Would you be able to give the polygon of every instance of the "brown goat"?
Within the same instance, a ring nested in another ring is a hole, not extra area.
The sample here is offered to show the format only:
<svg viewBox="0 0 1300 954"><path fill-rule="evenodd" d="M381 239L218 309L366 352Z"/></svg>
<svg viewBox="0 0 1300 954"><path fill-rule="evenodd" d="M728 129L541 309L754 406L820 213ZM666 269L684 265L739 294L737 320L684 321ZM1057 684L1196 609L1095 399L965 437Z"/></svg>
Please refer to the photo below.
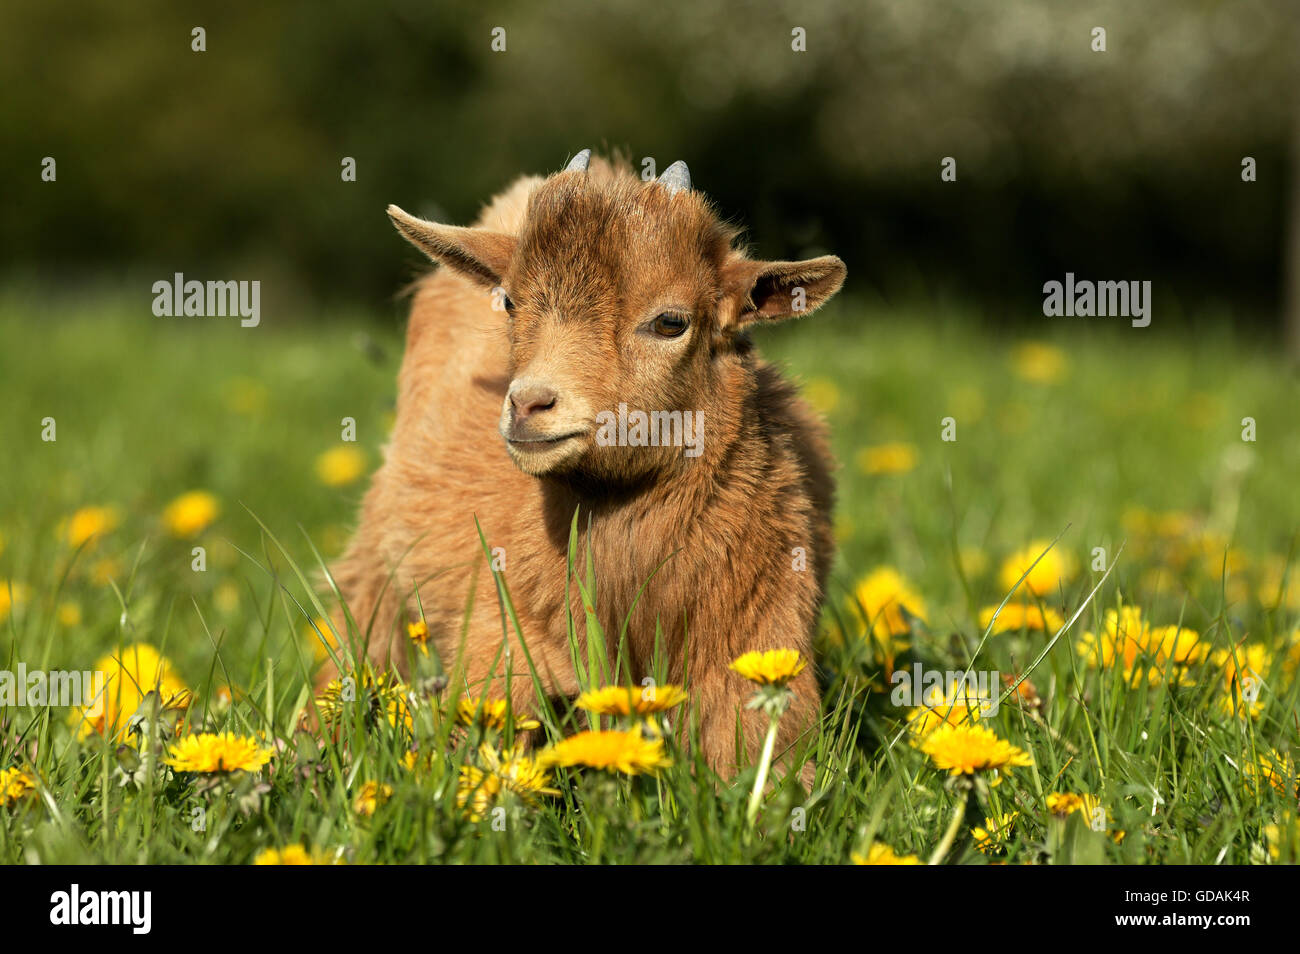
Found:
<svg viewBox="0 0 1300 954"><path fill-rule="evenodd" d="M369 658L405 667L404 624L424 612L432 639L450 670L458 659L470 694L503 692L502 621L475 525L477 516L490 547L504 549L504 572L530 657L548 694L568 697L580 692L567 635L566 599L581 641L585 626L578 586L565 578L571 526L576 511L582 540L575 573L582 578L589 546L596 577L596 614L611 640L630 613L625 654L633 680L647 677L658 637L669 680L689 687L705 758L719 771L735 767L738 711L751 756L763 739L765 716L742 708L753 688L727 666L749 649L794 648L809 656L832 554L830 457L822 423L778 372L758 359L745 332L751 325L813 310L839 290L846 268L831 255L798 263L748 260L679 162L651 182L582 152L563 173L522 179L492 201L472 229L434 224L388 208L401 234L443 267L419 282L410 317L394 434L366 496L356 536L332 572L354 618L364 627L373 617ZM615 434L610 415L623 410L695 412L684 439L637 447L637 425ZM797 698L783 720L778 754L816 723L820 696L811 667L792 683ZM535 710L535 688L513 630L509 633L514 707ZM688 447L692 424L703 440Z"/></svg>

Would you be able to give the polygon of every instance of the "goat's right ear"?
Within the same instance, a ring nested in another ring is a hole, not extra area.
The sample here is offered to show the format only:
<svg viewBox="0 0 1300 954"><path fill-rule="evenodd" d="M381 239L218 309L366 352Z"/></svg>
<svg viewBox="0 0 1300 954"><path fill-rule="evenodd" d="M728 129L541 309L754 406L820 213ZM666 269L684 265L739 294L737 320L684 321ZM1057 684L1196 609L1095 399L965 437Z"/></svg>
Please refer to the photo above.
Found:
<svg viewBox="0 0 1300 954"><path fill-rule="evenodd" d="M433 260L445 264L472 279L489 287L497 287L513 256L517 241L515 237L491 230L441 225L413 217L395 205L389 205L387 213L399 232L410 242Z"/></svg>
<svg viewBox="0 0 1300 954"><path fill-rule="evenodd" d="M724 297L729 307L723 314L723 325L739 329L758 321L777 321L811 312L831 298L843 284L846 272L845 264L836 256L827 256L801 261L754 261L737 254L723 268Z"/></svg>

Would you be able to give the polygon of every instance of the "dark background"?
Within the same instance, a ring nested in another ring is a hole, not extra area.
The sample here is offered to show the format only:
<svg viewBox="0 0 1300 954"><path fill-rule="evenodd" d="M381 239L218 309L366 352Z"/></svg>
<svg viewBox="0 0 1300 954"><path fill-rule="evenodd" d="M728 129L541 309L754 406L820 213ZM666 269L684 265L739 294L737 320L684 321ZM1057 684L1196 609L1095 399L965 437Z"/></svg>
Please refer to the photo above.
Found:
<svg viewBox="0 0 1300 954"><path fill-rule="evenodd" d="M68 290L87 285L148 283L179 270L198 278L262 278L265 300L316 309L382 309L418 265L382 214L387 203L460 224L519 173L553 171L582 146L620 148L636 162L652 156L659 171L680 157L726 216L747 224L759 255L785 258L833 250L850 263L849 295L895 299L958 297L986 321L1017 322L1041 317L1042 283L1072 270L1079 278L1151 280L1164 325L1213 304L1217 317L1277 335L1284 324L1297 121L1298 4L1292 2L937 0L801 3L696 2L671 9L643 1L586 2L189 4L163 0L97 5L8 0L0 16L0 179L4 184L0 278ZM58 160L57 184L39 179L44 156ZM939 181L944 156L957 159L958 182ZM1241 181L1242 157L1257 159L1258 182ZM344 156L357 160L357 182L340 181ZM807 30L807 53L790 50L795 26ZM1107 29L1107 52L1090 49L1095 25ZM190 50L194 26L206 28L206 53ZM506 29L506 52L491 50L493 27Z"/></svg>

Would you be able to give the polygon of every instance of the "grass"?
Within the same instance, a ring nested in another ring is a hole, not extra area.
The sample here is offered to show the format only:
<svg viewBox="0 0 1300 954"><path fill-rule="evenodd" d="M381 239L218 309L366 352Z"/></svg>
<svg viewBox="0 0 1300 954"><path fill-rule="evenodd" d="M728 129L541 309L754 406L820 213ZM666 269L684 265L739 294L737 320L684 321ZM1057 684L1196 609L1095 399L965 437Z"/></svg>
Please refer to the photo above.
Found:
<svg viewBox="0 0 1300 954"><path fill-rule="evenodd" d="M163 320L113 299L51 302L9 293L0 303L3 473L0 511L0 668L81 670L135 642L156 646L191 693L189 727L255 736L275 752L265 770L212 783L150 763L151 747L180 712L144 714L139 752L73 729L68 709L44 705L0 709L0 769L26 768L38 790L0 808L0 862L246 863L266 849L299 845L348 862L679 862L844 863L879 841L899 854L950 862L1238 863L1295 860L1299 586L1293 570L1300 514L1296 385L1268 349L1218 333L1193 338L1081 320L1047 325L1048 340L1024 349L1020 336L983 333L952 308L936 314L844 302L805 323L764 332L759 345L791 370L828 415L841 468L837 562L817 661L827 697L811 795L778 768L753 827L745 821L756 765L720 782L669 741L672 767L636 778L561 767L535 800L457 785L501 744L501 732L454 726L455 683L438 693L443 662L422 658L394 721L380 692L341 705L336 739L297 730L322 646L311 625L330 600L308 582L343 546L365 482L339 440L345 417L354 419L363 472L376 466L391 415L400 328L359 319L242 330L234 322ZM1029 755L1033 764L956 780L937 769L905 730L909 706L895 704L889 673L920 663L928 670L1027 676L983 724ZM1120 606L1137 607L1148 624L1194 629L1181 667L1138 652L1131 665L1092 666L1078 644ZM1060 613L1064 625L988 634L980 612L1001 604L1021 575L1002 564L1028 546L1031 560L1057 541L1009 599L1001 620L1022 606ZM169 502L193 489L212 494L220 512L191 538L176 535L164 517ZM564 706L541 713L553 740L583 729L581 717ZM1047 808L1050 793L1094 794L1099 804L1064 816ZM982 852L972 830L1014 812L1011 827ZM1231 714L1232 688L1259 696L1254 718ZM619 677L594 657L579 661L593 686ZM106 533L77 539L104 505ZM374 814L356 811L367 782L375 782ZM511 624L508 574L499 580L505 627ZM57 441L41 441L44 418L54 418ZM420 752L414 770L402 765L414 738ZM1248 416L1258 439L1241 439ZM592 572L575 552L575 575Z"/></svg>

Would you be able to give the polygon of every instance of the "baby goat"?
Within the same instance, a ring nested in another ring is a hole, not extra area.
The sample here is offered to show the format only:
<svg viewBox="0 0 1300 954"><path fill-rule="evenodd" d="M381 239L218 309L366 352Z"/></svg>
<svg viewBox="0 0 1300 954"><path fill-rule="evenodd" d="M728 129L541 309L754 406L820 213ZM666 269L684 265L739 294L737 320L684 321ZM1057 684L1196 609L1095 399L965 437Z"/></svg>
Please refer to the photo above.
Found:
<svg viewBox="0 0 1300 954"><path fill-rule="evenodd" d="M521 179L490 203L473 228L433 224L389 206L388 215L406 239L443 266L418 284L409 323L394 433L363 504L359 528L333 574L355 620L367 627L370 659L405 667L404 625L424 612L432 640L450 669L461 665L469 693L502 694L507 659L516 711L535 707L535 687L511 626L507 655L492 574L485 572L475 516L503 567L529 655L548 694L569 697L580 691L568 640L567 611L583 640L585 614L576 582L566 579L570 530L576 512L581 541L574 571L582 578L589 548L597 586L592 598L604 632L613 641L630 615L624 656L636 681L646 676L658 649L670 681L688 685L705 759L720 772L736 766L738 715L752 756L766 731L763 714L742 708L753 688L727 666L748 649L793 648L809 657L831 557L832 464L822 423L781 375L755 355L748 328L814 310L840 289L846 266L832 255L799 262L754 261L733 247L738 233L721 222L679 161L651 182L583 151L559 174ZM778 755L815 724L820 696L811 666L791 684L797 696L781 725Z"/></svg>

